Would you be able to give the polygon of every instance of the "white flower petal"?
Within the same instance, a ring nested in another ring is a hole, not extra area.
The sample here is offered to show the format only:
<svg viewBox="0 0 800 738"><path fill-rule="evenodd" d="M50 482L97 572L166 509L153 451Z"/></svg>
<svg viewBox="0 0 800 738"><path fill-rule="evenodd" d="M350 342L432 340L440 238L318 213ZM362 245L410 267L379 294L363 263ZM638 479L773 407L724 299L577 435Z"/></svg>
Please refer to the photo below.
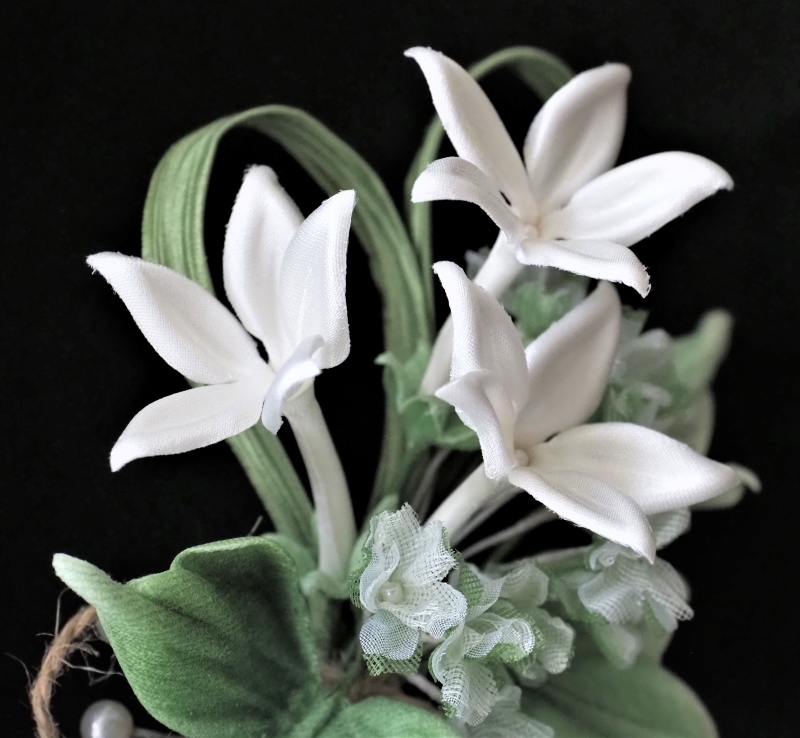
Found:
<svg viewBox="0 0 800 738"><path fill-rule="evenodd" d="M515 241L523 230L524 224L505 202L496 186L488 176L476 166L465 159L454 157L448 157L433 162L420 174L414 184L411 195L412 203L447 200L470 202L481 207L500 229L504 231L511 241Z"/></svg>
<svg viewBox="0 0 800 738"><path fill-rule="evenodd" d="M585 474L540 467L538 453L540 446L535 451L536 468L516 467L510 471L508 477L510 482L524 490L561 517L611 540L629 547L652 562L655 557L655 540L644 513L630 497L606 483Z"/></svg>
<svg viewBox="0 0 800 738"><path fill-rule="evenodd" d="M112 449L110 460L112 471L116 471L132 460L139 458L180 453L207 446L235 435L251 427L257 422L261 412L261 404L269 382L269 374L266 370L261 377L228 384L213 385L194 388L168 396L147 406L132 419Z"/></svg>
<svg viewBox="0 0 800 738"><path fill-rule="evenodd" d="M247 171L235 201L226 231L223 255L223 275L226 294L237 315L247 330L262 340L274 365L279 366L287 351L283 344L282 328L278 323L278 278L285 250L304 218L293 201L280 185L273 170L265 166L253 166Z"/></svg>
<svg viewBox="0 0 800 738"><path fill-rule="evenodd" d="M629 248L609 241L591 240L525 240L517 246L517 257L521 263L530 265L552 267L593 278L623 283L634 288L644 297L648 294L650 287L646 268Z"/></svg>
<svg viewBox="0 0 800 738"><path fill-rule="evenodd" d="M346 298L346 258L350 224L356 198L354 190L346 190L333 196L321 204L300 226L286 249L281 269L279 283L279 313L282 326L292 351L303 339L320 335L325 343L318 356L319 366L324 369L339 365L349 355L350 343Z"/></svg>
<svg viewBox="0 0 800 738"><path fill-rule="evenodd" d="M514 454L514 429L515 413L504 387L488 372L472 372L454 380L437 390L436 396L452 405L463 422L478 435L485 466L485 474L490 479L501 479L516 462Z"/></svg>
<svg viewBox="0 0 800 738"><path fill-rule="evenodd" d="M525 161L533 193L538 202L549 205L549 209L563 206L578 189L597 176L612 167L618 155L624 132L626 112L626 92L631 77L629 67L621 64L608 64L578 74L549 98L535 118L527 135L523 149Z"/></svg>
<svg viewBox="0 0 800 738"><path fill-rule="evenodd" d="M522 215L533 215L535 206L531 197L525 169L518 152L492 104L478 84L462 67L444 55L429 48L416 47L406 51L405 55L416 60L428 82L434 105L451 142L459 156L475 165L492 179Z"/></svg>
<svg viewBox="0 0 800 738"><path fill-rule="evenodd" d="M437 262L433 267L443 286L447 295L454 323L453 354L451 377L455 379L469 372L485 370L491 372L506 390L513 404L518 407L527 399L526 385L527 371L522 343L511 319L497 300L482 288L470 281L461 269L451 262Z"/></svg>
<svg viewBox="0 0 800 738"><path fill-rule="evenodd" d="M554 323L526 348L529 379L529 399L518 415L514 434L516 445L529 448L545 440L551 435L584 422L596 408L602 399L618 346L621 317L621 308L616 289L607 282L601 282L592 294L563 317Z"/></svg>
<svg viewBox="0 0 800 738"><path fill-rule="evenodd" d="M265 427L273 433L277 433L282 424L282 417L284 413L284 403L291 398L306 381L312 379L321 373L321 369L317 360L313 358L314 353L322 349L323 343L320 336L313 336L302 340L294 352L285 362L276 375L264 399L262 414L262 421Z"/></svg>
<svg viewBox="0 0 800 738"><path fill-rule="evenodd" d="M707 500L725 492L737 484L737 476L729 467L701 456L686 445L653 430L630 423L596 423L580 426L563 432L547 443L537 446L534 452L536 468L549 478L551 472L571 471L587 475L603 481L629 496L649 515L685 507Z"/></svg>
<svg viewBox="0 0 800 738"><path fill-rule="evenodd" d="M264 370L265 365L259 354L255 343L232 314L217 299L198 284L167 267L117 253L103 252L88 257L87 263L102 274L123 301L140 329L152 346L167 363L190 380L204 384L216 384L230 382Z"/></svg>
<svg viewBox="0 0 800 738"><path fill-rule="evenodd" d="M414 629L403 624L387 611L379 611L363 624L359 638L364 654L381 655L391 659L400 661L410 659L415 653L419 640L419 632Z"/></svg>
<svg viewBox="0 0 800 738"><path fill-rule="evenodd" d="M685 152L666 152L638 159L602 174L577 191L565 207L544 217L541 232L543 238L609 241L625 246L631 246L654 232L670 221L684 213L697 203L721 189L732 189L733 183L728 173L716 164L705 158Z"/></svg>

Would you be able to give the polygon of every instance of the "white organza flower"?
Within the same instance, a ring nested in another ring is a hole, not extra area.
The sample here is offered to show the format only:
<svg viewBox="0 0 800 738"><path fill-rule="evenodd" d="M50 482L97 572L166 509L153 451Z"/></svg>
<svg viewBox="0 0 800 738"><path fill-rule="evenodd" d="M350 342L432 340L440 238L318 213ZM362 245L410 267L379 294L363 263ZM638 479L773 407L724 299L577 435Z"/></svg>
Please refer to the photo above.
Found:
<svg viewBox="0 0 800 738"><path fill-rule="evenodd" d="M411 506L406 503L399 511L381 513L370 520L370 533L364 547L371 551L371 558L359 581L359 599L363 608L373 614L362 626L360 640L368 664L372 663L369 656L378 656L398 662L418 658L421 632L437 638L443 637L446 631L464 620L467 612L467 602L463 595L443 580L456 564L456 560L445 544L443 526L437 521L431 521L422 528Z"/></svg>
<svg viewBox="0 0 800 738"><path fill-rule="evenodd" d="M452 535L494 492L483 480L503 480L524 490L560 516L609 539L622 544L653 561L656 543L646 516L688 506L726 492L739 481L730 468L699 455L684 444L648 428L628 423L598 423L583 425L601 401L617 346L621 311L616 289L602 282L590 296L524 349L513 323L496 299L469 280L457 265L443 261L434 267L447 293L454 322L454 348L450 383L438 390L437 395L454 406L462 420L478 434L485 464L430 517L442 520Z"/></svg>
<svg viewBox="0 0 800 738"><path fill-rule="evenodd" d="M520 711L522 691L517 685L506 685L498 694L491 712L483 722L476 726L471 726L465 723L458 726L460 733L465 738L554 738L556 732L550 727Z"/></svg>
<svg viewBox="0 0 800 738"><path fill-rule="evenodd" d="M493 578L485 575L468 563L459 573L459 587L466 592L470 605L465 618L431 654L429 662L430 673L442 684L442 700L448 707L448 715L472 726L481 723L491 711L498 698L499 689L489 664L518 661L532 652L537 643L537 637L530 623L512 610L506 613L504 607L498 612L490 610L500 598L505 577ZM470 581L466 588L462 584L465 577Z"/></svg>
<svg viewBox="0 0 800 738"><path fill-rule="evenodd" d="M702 157L684 152L667 152L645 157L613 169L623 136L626 113L626 93L631 71L622 64L609 64L578 74L546 102L530 126L523 148L524 163L490 101L475 80L453 60L431 49L417 47L405 52L419 63L428 83L435 107L458 156L434 161L418 178L412 191L412 201L458 200L476 203L492 218L504 234L475 281L497 296L506 288L522 264L550 266L599 279L626 283L644 295L649 291L649 280L644 267L629 248L719 189L731 189L732 179L721 167Z"/></svg>
<svg viewBox="0 0 800 738"><path fill-rule="evenodd" d="M276 433L281 424L283 404L323 369L336 366L348 356L350 343L345 294L345 259L355 192L346 190L328 199L305 220L268 167L260 166L249 169L238 194L227 230L223 261L225 290L239 320L211 294L191 280L166 267L109 251L88 257L89 266L100 272L117 292L151 345L169 365L200 386L158 400L137 413L111 451L111 468L116 471L135 458L179 453L206 446L237 434L256 424L260 416L268 429ZM260 357L256 343L247 331L261 340L268 351L269 364Z"/></svg>
<svg viewBox="0 0 800 738"><path fill-rule="evenodd" d="M676 629L679 621L691 619L694 613L687 601L689 594L688 586L679 573L667 562L657 557L652 565L626 547L609 541L595 548L589 556L589 565L596 574L578 587L577 593L580 600L587 609L600 615L611 624L620 625L641 622L647 606L664 629L670 633ZM650 517L650 521L658 549L663 548L688 529L691 517L687 508Z"/></svg>

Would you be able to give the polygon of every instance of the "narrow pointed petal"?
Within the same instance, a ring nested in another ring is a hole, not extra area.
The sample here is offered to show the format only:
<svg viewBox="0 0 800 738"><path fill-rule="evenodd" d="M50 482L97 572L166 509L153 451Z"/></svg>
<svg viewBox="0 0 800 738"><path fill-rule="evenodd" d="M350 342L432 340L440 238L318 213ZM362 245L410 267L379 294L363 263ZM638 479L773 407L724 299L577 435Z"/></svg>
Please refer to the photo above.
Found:
<svg viewBox="0 0 800 738"><path fill-rule="evenodd" d="M452 377L457 378L469 372L486 370L490 372L505 388L512 403L517 407L521 406L527 398L527 368L522 343L511 319L499 302L486 291L469 280L461 269L451 262L437 262L433 267L443 286L447 295L454 323Z"/></svg>
<svg viewBox="0 0 800 738"><path fill-rule="evenodd" d="M469 372L443 386L436 392L436 396L454 406L461 420L478 435L485 466L485 473L488 478L496 480L504 476L516 462L514 455L514 429L515 411L503 386L488 372Z"/></svg>
<svg viewBox="0 0 800 738"><path fill-rule="evenodd" d="M526 354L529 377L529 400L517 418L515 436L517 445L528 448L542 442L552 435L584 422L595 410L603 397L618 346L621 317L621 306L615 287L602 281L590 296L550 327L527 347Z"/></svg>
<svg viewBox="0 0 800 738"><path fill-rule="evenodd" d="M198 284L167 267L117 253L103 252L88 257L87 263L102 274L123 301L140 329L157 353L172 367L191 380L203 384L215 384L233 381L263 369L265 365L259 354L255 343L230 311Z"/></svg>
<svg viewBox="0 0 800 738"><path fill-rule="evenodd" d="M685 152L666 152L635 160L602 174L577 191L565 207L548 215L543 219L542 236L546 238L609 241L625 246L633 245L684 213L696 204L721 189L732 189L733 183L728 173L716 164L705 158Z"/></svg>
<svg viewBox="0 0 800 738"><path fill-rule="evenodd" d="M608 484L581 473L548 470L546 476L539 466L537 458L536 467L515 467L508 475L509 481L527 492L558 515L605 538L629 547L652 563L655 559L656 543L645 514L631 498Z"/></svg>
<svg viewBox="0 0 800 738"><path fill-rule="evenodd" d="M223 256L223 273L225 290L231 304L242 323L249 332L262 340L272 360L273 353L283 353L281 328L278 324L278 278L284 253L303 219L296 205L280 185L273 170L265 166L253 166L247 172L236 198L226 232Z"/></svg>
<svg viewBox="0 0 800 738"><path fill-rule="evenodd" d="M321 369L329 368L340 364L349 354L350 342L346 295L346 258L351 218L356 199L355 190L346 190L333 196L324 202L302 223L286 250L281 268L279 291L279 315L292 351L304 339L320 335L324 344L316 358Z"/></svg>
<svg viewBox="0 0 800 738"><path fill-rule="evenodd" d="M572 471L588 475L601 480L631 497L648 516L688 506L713 498L733 488L738 480L735 472L726 465L711 460L697 453L684 444L649 428L629 423L595 423L574 428L560 434L549 442L535 447L536 468L543 473Z"/></svg>
<svg viewBox="0 0 800 738"><path fill-rule="evenodd" d="M624 133L626 110L626 94L631 75L628 67L621 64L608 64L577 75L547 100L531 125L523 147L525 161L533 193L538 202L547 204L547 210L563 206L578 189L613 166L617 158Z"/></svg>
<svg viewBox="0 0 800 738"><path fill-rule="evenodd" d="M441 53L428 48L416 47L404 52L419 64L429 86L434 105L451 142L459 156L475 165L489 176L517 209L527 213L533 206L525 170L520 156L494 107L476 81L459 65Z"/></svg>
<svg viewBox="0 0 800 738"><path fill-rule="evenodd" d="M267 370L260 377L233 383L198 387L174 394L148 405L133 418L112 449L110 461L112 471L116 471L134 459L155 456L176 454L207 446L235 435L253 426L260 418L262 401L268 385L271 373Z"/></svg>
<svg viewBox="0 0 800 738"><path fill-rule="evenodd" d="M264 398L262 414L262 421L265 427L273 433L277 433L282 424L284 402L293 396L306 381L312 379L321 373L321 369L317 360L313 356L316 352L321 350L324 345L320 336L313 336L302 341L295 351L282 365Z"/></svg>
<svg viewBox="0 0 800 738"><path fill-rule="evenodd" d="M610 241L588 240L561 240L557 241L537 240L525 240L517 248L517 256L521 263L537 266L548 266L597 279L626 284L644 296L650 291L649 277L646 268L629 248Z"/></svg>
<svg viewBox="0 0 800 738"><path fill-rule="evenodd" d="M412 203L445 200L468 201L481 207L500 229L506 233L510 241L516 241L524 230L524 224L506 204L496 186L488 176L476 166L465 159L452 157L436 160L424 170L417 179L412 190Z"/></svg>

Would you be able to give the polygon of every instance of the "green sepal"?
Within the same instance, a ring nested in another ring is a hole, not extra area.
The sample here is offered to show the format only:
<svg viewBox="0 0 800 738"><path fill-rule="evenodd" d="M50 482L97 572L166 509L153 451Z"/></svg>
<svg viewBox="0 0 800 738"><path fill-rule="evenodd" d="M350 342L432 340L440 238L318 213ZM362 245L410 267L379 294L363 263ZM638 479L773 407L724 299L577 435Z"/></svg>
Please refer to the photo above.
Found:
<svg viewBox="0 0 800 738"><path fill-rule="evenodd" d="M287 734L321 698L321 687L307 604L300 590L295 565L290 555L275 541L260 537L247 537L190 548L177 556L168 571L120 584L89 563L61 554L54 556L55 571L66 584L97 609L99 619L129 683L145 708L164 725L188 738L258 738Z"/></svg>
<svg viewBox="0 0 800 738"><path fill-rule="evenodd" d="M181 139L168 150L153 174L145 206L142 229L142 257L174 268L213 292L203 238L205 200L213 162L221 136L236 126L250 127L268 136L285 148L329 195L352 187L359 196L351 224L368 256L373 278L383 297L385 348L404 361L412 355L419 341L431 343L433 315L424 284L430 281L428 264L421 266L399 213L378 175L354 150L313 117L300 110L285 106L274 105L256 108L219 119ZM314 545L311 504L278 439L259 424L229 441L274 522L277 530L310 547ZM398 491L410 466L400 421L391 402L387 404L384 443L376 484L377 496Z"/></svg>
<svg viewBox="0 0 800 738"><path fill-rule="evenodd" d="M404 362L399 360L392 353L383 353L375 361L385 367L384 386L388 400L394 400L396 410L404 425L409 449L420 449L430 446L435 446L464 451L473 451L479 448L478 436L458 418L452 406L434 396L419 394L419 387L430 358L431 350L426 344L420 343L411 358Z"/></svg>
<svg viewBox="0 0 800 738"><path fill-rule="evenodd" d="M626 670L618 670L597 655L577 660L563 674L552 676L540 689L523 691L522 708L524 713L554 728L558 738L681 738L716 738L717 731L707 710L689 687L669 671L649 661L643 661Z"/></svg>

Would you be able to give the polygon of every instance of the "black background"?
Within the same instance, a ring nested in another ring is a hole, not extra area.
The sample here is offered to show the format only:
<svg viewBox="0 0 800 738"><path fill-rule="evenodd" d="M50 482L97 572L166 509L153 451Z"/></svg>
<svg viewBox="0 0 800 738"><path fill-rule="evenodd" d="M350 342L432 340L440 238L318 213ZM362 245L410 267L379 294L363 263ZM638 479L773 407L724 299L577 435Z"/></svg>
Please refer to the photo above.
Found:
<svg viewBox="0 0 800 738"><path fill-rule="evenodd" d="M121 580L165 569L176 552L194 544L247 534L260 514L259 504L226 444L179 456L138 461L112 476L106 455L129 419L147 403L186 386L152 351L111 289L82 263L87 254L107 249L138 253L140 216L149 177L163 151L179 137L222 115L272 101L310 110L356 148L380 173L399 202L403 177L432 109L423 76L401 53L411 45L430 45L467 64L510 44L536 44L557 53L578 71L613 59L633 67L629 120L622 161L671 148L699 152L727 168L737 188L703 203L635 248L652 275L651 323L677 333L690 329L704 309L725 305L737 318L733 348L717 382L718 426L711 456L744 463L760 473L765 489L729 512L696 514L692 531L665 554L692 582L696 618L681 627L665 662L698 690L728 738L796 735L798 730L797 523L800 506L796 476L798 265L799 4L790 2L715 2L638 0L446 2L178 2L5 2L0 12L1 144L0 367L2 611L0 642L2 725L7 735L30 736L23 665L34 670L54 623L60 586L49 565L54 551L87 558ZM371 360L380 351L379 304L359 247L352 241L348 290L354 350L346 364L319 379L318 390L354 492L363 505L376 463L382 404L379 372ZM206 233L212 260L218 261L224 224L245 165L269 162L307 214L322 194L277 148L249 132L227 137L213 171ZM436 255L452 258L492 240L494 228L473 206L436 205ZM114 693L133 703L120 676L87 690L85 674L71 673L56 703L66 736L77 738L77 718L88 701ZM507 74L498 74L485 85L518 142L538 106L532 94ZM79 601L67 594L62 609L71 615Z"/></svg>

